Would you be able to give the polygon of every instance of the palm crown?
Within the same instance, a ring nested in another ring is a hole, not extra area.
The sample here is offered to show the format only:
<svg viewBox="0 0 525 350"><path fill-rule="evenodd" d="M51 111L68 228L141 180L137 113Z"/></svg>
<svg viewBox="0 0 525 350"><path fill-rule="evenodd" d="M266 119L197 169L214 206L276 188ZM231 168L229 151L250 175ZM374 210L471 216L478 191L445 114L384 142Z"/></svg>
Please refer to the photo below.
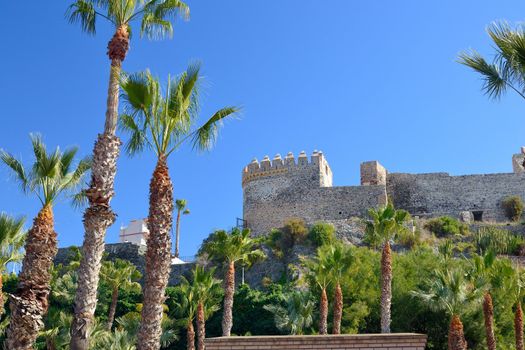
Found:
<svg viewBox="0 0 525 350"><path fill-rule="evenodd" d="M151 0L147 1L141 0L77 0L67 9L66 16L71 23L79 23L84 31L90 34L96 34L96 21L98 17L106 20L113 24L116 28L126 26L130 33L130 24L135 20L141 19L140 32L141 36L145 35L149 38L156 39L164 37L167 34L172 36L173 30L170 19L180 15L188 19L189 15L189 8L184 2L177 0Z"/></svg>
<svg viewBox="0 0 525 350"><path fill-rule="evenodd" d="M24 218L13 218L4 213L0 213L0 269L4 269L8 263L13 262L20 261L22 257L21 249L23 246L25 238L25 232L23 228L24 222Z"/></svg>
<svg viewBox="0 0 525 350"><path fill-rule="evenodd" d="M488 33L495 45L496 53L494 60L489 63L477 51L464 52L459 55L459 62L471 68L482 75L483 79L483 90L489 97L497 99L501 97L509 88L525 99L525 27L519 26L514 30L505 22L493 23L487 30Z"/></svg>
<svg viewBox="0 0 525 350"><path fill-rule="evenodd" d="M199 110L198 89L200 65L196 64L191 66L178 77L174 79L169 78L164 96L158 79L152 76L149 71L138 73L123 77L121 84L123 91L123 97L125 113L120 116L120 127L131 134L125 150L131 155L141 151L146 147L151 147L159 158L168 156L185 142L191 139L194 147L200 150L210 149L215 140L220 122L225 118L238 112L237 107L227 107L219 110L199 128L193 128Z"/></svg>
<svg viewBox="0 0 525 350"><path fill-rule="evenodd" d="M141 273L137 270L135 266L128 261L120 259L113 261L105 261L102 266L101 271L101 275L105 282L113 289L123 288L127 288L133 290L140 291L141 287L137 281L142 277Z"/></svg>
<svg viewBox="0 0 525 350"><path fill-rule="evenodd" d="M256 249L257 242L258 241L250 237L250 229L243 229L235 228L229 233L223 230L219 230L213 233L209 240L203 244L198 254L207 253L211 259L233 263L240 261L247 266L265 257L265 255L260 249Z"/></svg>
<svg viewBox="0 0 525 350"><path fill-rule="evenodd" d="M73 168L74 159L78 150L77 148L72 148L68 149L63 152L57 147L53 153L48 153L44 144L40 136L31 134L31 138L35 160L31 168L26 169L21 162L12 155L0 149L0 158L12 171L16 180L18 181L23 191L27 193L31 193L37 196L41 203L45 206L53 203L60 194L73 191L77 188L90 168L91 162L89 158L84 158Z"/></svg>
<svg viewBox="0 0 525 350"><path fill-rule="evenodd" d="M396 210L393 205L394 204L389 203L385 206L377 209L370 209L368 215L369 213L370 220L366 222L365 239L371 245L376 246L394 239L399 235L406 235L411 232L406 228L405 223L410 219L410 214L404 210Z"/></svg>

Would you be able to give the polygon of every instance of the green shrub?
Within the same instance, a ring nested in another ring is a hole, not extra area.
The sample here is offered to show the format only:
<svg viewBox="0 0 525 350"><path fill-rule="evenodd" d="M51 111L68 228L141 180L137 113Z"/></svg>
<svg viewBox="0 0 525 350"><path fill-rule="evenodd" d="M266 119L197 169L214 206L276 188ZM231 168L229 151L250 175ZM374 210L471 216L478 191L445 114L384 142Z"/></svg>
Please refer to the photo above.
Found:
<svg viewBox="0 0 525 350"><path fill-rule="evenodd" d="M493 227L481 227L474 236L474 243L479 253L489 250L493 250L496 254L520 255L523 254L523 247L525 244L525 240L520 236L511 233L511 232Z"/></svg>
<svg viewBox="0 0 525 350"><path fill-rule="evenodd" d="M329 223L323 222L316 222L311 228L308 235L308 239L316 246L322 246L334 242L335 238L335 229L333 225Z"/></svg>
<svg viewBox="0 0 525 350"><path fill-rule="evenodd" d="M284 236L288 236L288 239L292 242L292 246L297 243L303 243L306 238L308 231L305 223L303 219L297 218L292 218L287 221L282 229Z"/></svg>
<svg viewBox="0 0 525 350"><path fill-rule="evenodd" d="M506 198L505 198L502 203L502 207L504 208L507 218L512 221L518 221L521 217L523 213L524 205L524 204L522 200L519 196L510 196Z"/></svg>
<svg viewBox="0 0 525 350"><path fill-rule="evenodd" d="M439 237L443 237L453 235L465 235L469 233L468 225L460 222L456 219L448 216L441 217L435 218L429 220L425 223L424 228L435 234L435 235Z"/></svg>

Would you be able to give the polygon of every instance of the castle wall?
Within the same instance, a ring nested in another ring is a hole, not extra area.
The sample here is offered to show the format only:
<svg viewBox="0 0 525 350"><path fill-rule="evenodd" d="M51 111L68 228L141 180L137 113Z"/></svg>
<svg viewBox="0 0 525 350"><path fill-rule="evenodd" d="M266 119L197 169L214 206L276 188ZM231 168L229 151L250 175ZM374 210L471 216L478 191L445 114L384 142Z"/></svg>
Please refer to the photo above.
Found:
<svg viewBox="0 0 525 350"><path fill-rule="evenodd" d="M430 216L450 215L458 217L462 211L483 211L482 221L503 221L507 219L501 206L502 200L508 196L517 195L525 200L525 174L508 173L458 176L451 176L445 173L415 174L397 173L387 174L387 194L397 208L405 209L413 215Z"/></svg>

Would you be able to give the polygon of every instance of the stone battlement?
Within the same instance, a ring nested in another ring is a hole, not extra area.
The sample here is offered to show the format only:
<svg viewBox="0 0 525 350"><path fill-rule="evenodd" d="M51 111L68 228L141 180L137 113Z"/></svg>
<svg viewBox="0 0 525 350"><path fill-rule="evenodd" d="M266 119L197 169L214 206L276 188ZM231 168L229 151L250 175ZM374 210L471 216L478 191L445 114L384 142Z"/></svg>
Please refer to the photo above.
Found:
<svg viewBox="0 0 525 350"><path fill-rule="evenodd" d="M331 171L321 151L314 151L309 159L305 151L302 151L299 155L297 159L295 159L294 154L290 151L283 159L280 154L276 154L272 160L267 154L260 162L255 158L242 170L242 182L243 186L248 182L256 179L278 175L281 175L292 172L300 172L307 168L316 168L324 171L325 175L331 177Z"/></svg>

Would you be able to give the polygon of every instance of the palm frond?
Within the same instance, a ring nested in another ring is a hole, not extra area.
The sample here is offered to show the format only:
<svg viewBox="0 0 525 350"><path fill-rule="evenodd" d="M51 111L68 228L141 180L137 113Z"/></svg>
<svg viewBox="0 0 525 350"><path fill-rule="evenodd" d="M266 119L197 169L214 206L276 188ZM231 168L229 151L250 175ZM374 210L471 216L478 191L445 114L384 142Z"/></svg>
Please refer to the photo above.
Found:
<svg viewBox="0 0 525 350"><path fill-rule="evenodd" d="M70 5L67 10L65 16L71 24L80 23L82 30L87 33L93 35L96 33L96 11L94 6L93 1L85 0L78 0Z"/></svg>
<svg viewBox="0 0 525 350"><path fill-rule="evenodd" d="M126 152L130 155L134 155L143 151L146 146L149 145L146 137L146 133L144 129L139 127L136 122L132 116L127 114L124 114L120 116L119 122L120 121L119 125L121 130L130 133L130 138L126 143L125 148Z"/></svg>
<svg viewBox="0 0 525 350"><path fill-rule="evenodd" d="M173 35L173 28L171 23L169 20L165 20L161 18L156 17L154 13L150 12L151 13L145 13L142 19L140 32L141 36L145 36L152 40L159 40L167 36L172 37Z"/></svg>
<svg viewBox="0 0 525 350"><path fill-rule="evenodd" d="M211 148L214 144L216 140L218 134L218 130L223 119L237 114L241 110L237 107L227 107L221 109L214 114L210 119L194 132L193 137L193 148L200 150L207 150Z"/></svg>
<svg viewBox="0 0 525 350"><path fill-rule="evenodd" d="M459 63L464 64L482 75L483 81L482 89L490 98L497 99L501 97L506 92L507 86L507 82L501 74L500 69L497 65L488 63L480 54L474 51L468 53L464 52L459 55Z"/></svg>
<svg viewBox="0 0 525 350"><path fill-rule="evenodd" d="M30 190L30 181L24 167L21 162L9 153L2 150L0 150L0 158L5 165L12 170L15 179L19 184L23 192L26 193Z"/></svg>

